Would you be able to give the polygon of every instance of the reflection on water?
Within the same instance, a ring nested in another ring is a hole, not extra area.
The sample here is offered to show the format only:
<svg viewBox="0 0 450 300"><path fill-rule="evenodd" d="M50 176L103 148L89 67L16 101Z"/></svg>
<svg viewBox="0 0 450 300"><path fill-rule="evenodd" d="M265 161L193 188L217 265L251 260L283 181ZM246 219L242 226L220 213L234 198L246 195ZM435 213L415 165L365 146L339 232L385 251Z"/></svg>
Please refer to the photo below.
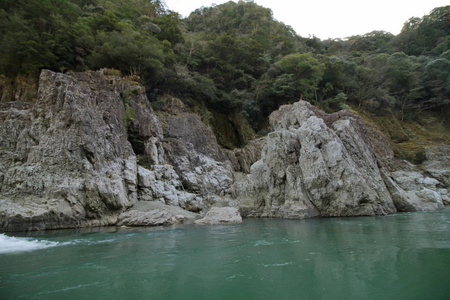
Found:
<svg viewBox="0 0 450 300"><path fill-rule="evenodd" d="M0 249L14 242L43 245L47 247L17 251L6 251L0 254L0 298L51 299L219 299L448 299L450 286L447 282L450 274L450 209L439 212L399 214L385 217L364 217L302 220L277 220L267 219L245 220L243 224L222 226L198 226L194 225L163 228L107 228L84 230L73 230L0 236Z"/></svg>

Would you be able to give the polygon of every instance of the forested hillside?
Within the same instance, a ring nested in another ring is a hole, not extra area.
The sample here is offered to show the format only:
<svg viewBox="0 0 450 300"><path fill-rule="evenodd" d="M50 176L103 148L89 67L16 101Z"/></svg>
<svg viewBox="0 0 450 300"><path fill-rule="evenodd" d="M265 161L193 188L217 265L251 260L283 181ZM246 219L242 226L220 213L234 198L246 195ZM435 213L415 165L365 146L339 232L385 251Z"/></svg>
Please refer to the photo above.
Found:
<svg viewBox="0 0 450 300"><path fill-rule="evenodd" d="M414 139L425 129L434 128L432 139L420 139L421 144L448 142L449 115L450 99L450 6L436 8L423 18L412 18L406 21L400 35L376 31L342 40L324 40L298 36L292 28L273 19L271 11L252 2L242 1L197 9L184 19L164 6L163 1L134 0L4 0L0 4L0 64L2 101L11 101L22 82L36 80L40 70L45 68L60 72L94 70L107 67L142 82L155 109L166 109L165 101L171 97L177 97L202 116L203 121L213 126L221 145L230 148L243 145L250 138L267 131L267 116L282 104L291 103L301 98L329 112L345 109L352 109L386 129L388 135L396 144L412 143L399 148L398 154L414 160L421 150ZM21 99L33 101L35 92L21 93Z"/></svg>

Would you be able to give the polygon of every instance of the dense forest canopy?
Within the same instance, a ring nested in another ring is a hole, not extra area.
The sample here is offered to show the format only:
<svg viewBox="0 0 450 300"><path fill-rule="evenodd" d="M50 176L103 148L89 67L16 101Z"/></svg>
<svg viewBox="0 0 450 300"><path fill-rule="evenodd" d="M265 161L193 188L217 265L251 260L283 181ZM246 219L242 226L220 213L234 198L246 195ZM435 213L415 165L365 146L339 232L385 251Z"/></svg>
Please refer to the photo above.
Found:
<svg viewBox="0 0 450 300"><path fill-rule="evenodd" d="M316 37L306 38L298 36L292 28L275 20L270 10L250 1L228 2L221 5L199 8L183 19L176 13L167 9L163 1L149 0L1 0L0 5L0 73L13 81L19 75L35 76L44 68L62 72L92 70L106 67L119 70L122 74L139 76L153 101L166 94L175 95L190 105L198 105L220 113L236 112L245 117L256 132L266 127L268 115L282 104L293 102L303 98L328 111L335 111L351 105L361 107L374 114L392 113L400 119L412 118L418 111L429 110L447 112L450 104L450 6L438 7L422 18L412 18L406 21L401 33L396 36L386 32L376 31L342 40L320 40Z"/></svg>

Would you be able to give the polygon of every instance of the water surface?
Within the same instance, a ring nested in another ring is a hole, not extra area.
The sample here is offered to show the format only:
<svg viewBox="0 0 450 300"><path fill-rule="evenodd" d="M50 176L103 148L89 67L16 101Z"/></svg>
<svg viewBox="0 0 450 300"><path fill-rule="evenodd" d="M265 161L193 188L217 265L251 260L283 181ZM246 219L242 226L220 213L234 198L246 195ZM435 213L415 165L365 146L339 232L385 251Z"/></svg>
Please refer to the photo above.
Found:
<svg viewBox="0 0 450 300"><path fill-rule="evenodd" d="M199 226L194 225L163 228L101 228L85 230L68 230L26 234L0 234L0 299L252 299L450 299L450 208L443 211L426 213L407 213L381 217L363 217L299 220L249 219L237 225Z"/></svg>

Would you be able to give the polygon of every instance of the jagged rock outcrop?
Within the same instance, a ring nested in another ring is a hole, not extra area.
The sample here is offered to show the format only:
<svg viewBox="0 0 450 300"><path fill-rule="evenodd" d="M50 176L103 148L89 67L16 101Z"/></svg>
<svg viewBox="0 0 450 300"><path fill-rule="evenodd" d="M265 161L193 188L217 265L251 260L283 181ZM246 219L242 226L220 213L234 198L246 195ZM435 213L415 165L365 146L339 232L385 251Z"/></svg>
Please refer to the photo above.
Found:
<svg viewBox="0 0 450 300"><path fill-rule="evenodd" d="M128 208L139 201L155 201L193 211L207 209L213 202L207 192L215 193L227 189L232 182L231 164L220 156L220 149L212 134L207 135L209 129L195 117L187 114L164 121L175 132L169 132L153 111L140 85L116 76L110 76L105 72L91 72L62 74L45 70L41 72L38 99L36 103L2 103L0 107L0 178L0 230L34 230L116 224L118 216ZM138 166L138 160L144 166Z"/></svg>
<svg viewBox="0 0 450 300"><path fill-rule="evenodd" d="M398 184L395 179L398 174L390 174L380 166L364 127L359 118L348 112L340 112L329 115L325 114L306 102L302 101L289 105L282 106L270 116L272 131L268 136L260 160L252 165L250 172L246 178L235 183L232 194L240 203L241 210L244 216L295 218L303 218L323 216L383 215L396 212L399 205L403 211L437 209L442 208L442 200L437 193L422 190L413 197L409 188ZM395 198L390 196L395 191ZM384 181L389 181L388 187Z"/></svg>
<svg viewBox="0 0 450 300"><path fill-rule="evenodd" d="M37 102L0 102L0 231L35 230L119 224L126 226L152 226L194 221L207 214L201 223L240 222L239 210L243 217L305 218L327 216L380 215L396 212L439 209L449 202L449 146L440 146L428 149L421 170L412 165L393 170L397 163L384 167L392 158L389 149L379 159L370 142L374 135L368 134L361 121L353 113L343 112L327 115L303 101L283 106L270 116L272 131L266 137L252 141L243 149L224 150L219 146L212 130L175 98L167 98L164 109L154 112L142 86L124 78L108 75L106 71L61 74L45 70L41 73Z"/></svg>
<svg viewBox="0 0 450 300"><path fill-rule="evenodd" d="M136 185L136 158L127 139L127 134L122 122L124 107L122 101L116 92L96 73L91 72L74 75L65 75L43 70L40 79L39 98L37 102L21 109L11 107L1 112L4 122L1 126L1 151L3 170L0 202L1 210L0 227L4 230L44 229L88 225L105 225L113 223L115 212L119 212L137 200Z"/></svg>
<svg viewBox="0 0 450 300"><path fill-rule="evenodd" d="M266 142L266 138L264 137L253 140L249 141L245 147L227 151L227 155L233 167L233 170L236 172L250 173L251 166L261 158L261 153L264 146Z"/></svg>
<svg viewBox="0 0 450 300"><path fill-rule="evenodd" d="M180 174L180 179L184 188L205 196L210 195L217 195L224 194L230 187L233 182L233 172L231 164L223 150L219 146L211 128L205 126L198 115L188 111L181 101L172 97L164 112L157 113L161 122L164 135L165 152L169 162L173 165L178 174Z"/></svg>

